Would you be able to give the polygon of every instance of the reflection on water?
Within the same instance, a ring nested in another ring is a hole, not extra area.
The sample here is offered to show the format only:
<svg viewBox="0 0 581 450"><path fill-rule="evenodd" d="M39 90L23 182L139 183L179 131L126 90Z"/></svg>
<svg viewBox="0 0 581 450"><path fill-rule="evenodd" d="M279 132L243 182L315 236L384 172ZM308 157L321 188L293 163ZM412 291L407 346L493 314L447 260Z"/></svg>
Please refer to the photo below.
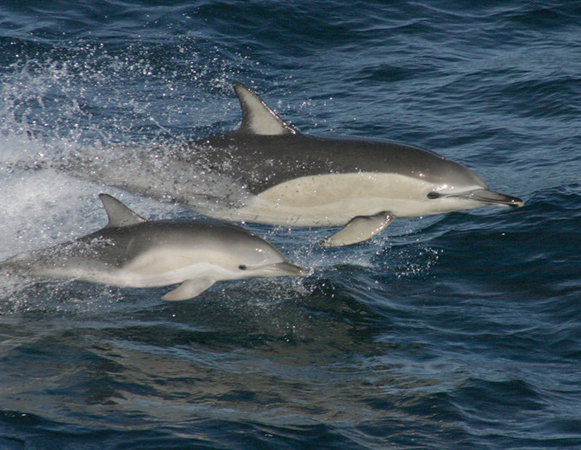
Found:
<svg viewBox="0 0 581 450"><path fill-rule="evenodd" d="M59 298L44 301L44 310L22 310L2 317L2 365L6 368L0 377L2 403L8 409L33 413L55 420L77 417L80 423L107 422L129 417L134 425L147 426L169 418L180 421L195 417L209 417L233 420L259 420L271 423L361 423L379 420L397 410L398 416L409 408L410 414L439 388L441 380L410 376L389 358L394 354L422 354L421 345L382 343L376 337L389 331L386 318L345 294L328 294L337 290L331 278L290 291L285 283L271 284L258 281L252 294L241 292L236 299L231 293L219 292L200 301L177 303L144 302L138 307L137 299L114 300L112 291L95 288L89 303L102 302L111 306L78 312L46 310L59 304Z"/></svg>

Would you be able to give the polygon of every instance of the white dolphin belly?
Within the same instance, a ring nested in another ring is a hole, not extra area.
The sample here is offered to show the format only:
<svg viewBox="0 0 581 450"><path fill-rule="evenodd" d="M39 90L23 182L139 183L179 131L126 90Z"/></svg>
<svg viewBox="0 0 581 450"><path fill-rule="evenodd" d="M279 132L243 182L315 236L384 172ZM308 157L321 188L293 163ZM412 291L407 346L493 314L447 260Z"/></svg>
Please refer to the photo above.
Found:
<svg viewBox="0 0 581 450"><path fill-rule="evenodd" d="M203 251L189 251L178 248L167 247L148 251L137 257L127 264L117 270L112 270L102 276L107 279L99 281L126 287L160 287L180 283L186 280L205 278L215 280L222 280L242 278L241 274L234 270L229 270L228 267L236 267L236 261L223 252Z"/></svg>
<svg viewBox="0 0 581 450"><path fill-rule="evenodd" d="M382 211L389 211L398 217L413 217L440 213L435 204L428 199L427 195L433 188L433 184L423 180L393 173L350 173L346 174L332 174L302 177L279 184L252 198L247 206L237 210L237 216L244 220L273 223L281 225L314 226L342 226L355 216L370 216Z"/></svg>

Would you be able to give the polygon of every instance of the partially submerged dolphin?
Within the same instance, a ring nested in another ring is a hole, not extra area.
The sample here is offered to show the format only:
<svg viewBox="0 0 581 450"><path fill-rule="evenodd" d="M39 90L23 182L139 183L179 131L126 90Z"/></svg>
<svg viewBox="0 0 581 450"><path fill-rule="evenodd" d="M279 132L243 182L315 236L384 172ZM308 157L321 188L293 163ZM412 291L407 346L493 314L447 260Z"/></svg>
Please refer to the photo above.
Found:
<svg viewBox="0 0 581 450"><path fill-rule="evenodd" d="M491 191L480 177L465 167L421 147L389 141L315 137L301 134L283 121L252 91L240 83L233 83L242 109L242 122L238 129L224 135L206 138L172 148L156 148L123 156L116 161L85 163L80 170L101 182L153 197L174 199L201 213L215 218L292 226L340 226L344 227L321 243L327 247L353 244L370 238L382 230L397 217L415 217L475 208L488 205L524 206L521 199ZM133 165L136 174L126 176Z"/></svg>
<svg viewBox="0 0 581 450"><path fill-rule="evenodd" d="M307 273L302 268L288 263L279 251L269 243L250 232L237 226L214 220L162 221L147 221L128 208L115 198L105 194L100 194L109 219L107 226L101 230L66 243L17 255L0 264L0 272L38 277L62 279L74 279L123 287L141 288L166 286L181 283L179 287L165 294L162 299L175 301L188 299L197 296L218 281L262 277L293 276L303 276Z"/></svg>

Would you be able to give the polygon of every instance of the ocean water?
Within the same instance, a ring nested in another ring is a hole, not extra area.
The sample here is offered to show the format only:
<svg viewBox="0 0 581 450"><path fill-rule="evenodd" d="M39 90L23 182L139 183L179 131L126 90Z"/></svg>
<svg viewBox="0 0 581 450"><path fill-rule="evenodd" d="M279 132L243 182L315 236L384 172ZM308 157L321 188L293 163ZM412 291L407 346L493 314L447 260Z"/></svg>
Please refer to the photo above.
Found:
<svg viewBox="0 0 581 450"><path fill-rule="evenodd" d="M488 208L395 222L376 238L352 247L323 249L317 243L332 230L244 225L280 248L290 261L310 269L308 278L223 282L193 300L168 304L159 299L167 289L123 289L78 282L0 280L0 449L581 449L581 6L575 1L269 1L174 1L100 0L25 2L7 0L0 7L0 259L84 235L107 223L97 193L113 193L146 218L195 217L181 205L153 200L42 167L72 150L120 152L120 145L147 145L199 138L235 129L241 114L230 83L238 80L252 87L287 121L304 133L399 140L427 147L474 170L495 190L523 198L527 205L519 209Z"/></svg>

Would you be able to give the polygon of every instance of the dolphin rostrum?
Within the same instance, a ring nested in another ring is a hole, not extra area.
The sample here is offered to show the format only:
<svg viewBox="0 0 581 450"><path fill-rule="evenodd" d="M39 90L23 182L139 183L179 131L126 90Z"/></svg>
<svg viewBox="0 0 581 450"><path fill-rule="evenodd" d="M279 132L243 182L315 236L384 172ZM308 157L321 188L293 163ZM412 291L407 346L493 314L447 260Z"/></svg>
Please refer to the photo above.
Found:
<svg viewBox="0 0 581 450"><path fill-rule="evenodd" d="M233 132L166 148L158 147L105 162L101 159L81 165L81 177L90 177L106 184L158 198L172 198L198 212L214 218L291 226L343 226L340 230L321 243L327 247L348 245L366 240L378 233L397 217L409 218L475 208L488 205L524 206L521 199L491 191L480 177L465 167L419 146L390 141L316 137L302 134L287 124L252 91L242 84L233 83L242 109L242 124ZM135 176L130 177L126 174L133 168Z"/></svg>
<svg viewBox="0 0 581 450"><path fill-rule="evenodd" d="M109 219L106 227L89 235L44 249L27 252L15 256L0 264L0 271L10 274L57 279L73 279L116 286L138 288L166 286L181 283L179 287L165 294L162 299L175 301L188 299L197 296L218 281L263 277L292 276L303 276L307 273L302 268L288 263L279 251L269 243L243 228L215 220L175 220L147 221L128 208L118 200L106 194L100 194Z"/></svg>

